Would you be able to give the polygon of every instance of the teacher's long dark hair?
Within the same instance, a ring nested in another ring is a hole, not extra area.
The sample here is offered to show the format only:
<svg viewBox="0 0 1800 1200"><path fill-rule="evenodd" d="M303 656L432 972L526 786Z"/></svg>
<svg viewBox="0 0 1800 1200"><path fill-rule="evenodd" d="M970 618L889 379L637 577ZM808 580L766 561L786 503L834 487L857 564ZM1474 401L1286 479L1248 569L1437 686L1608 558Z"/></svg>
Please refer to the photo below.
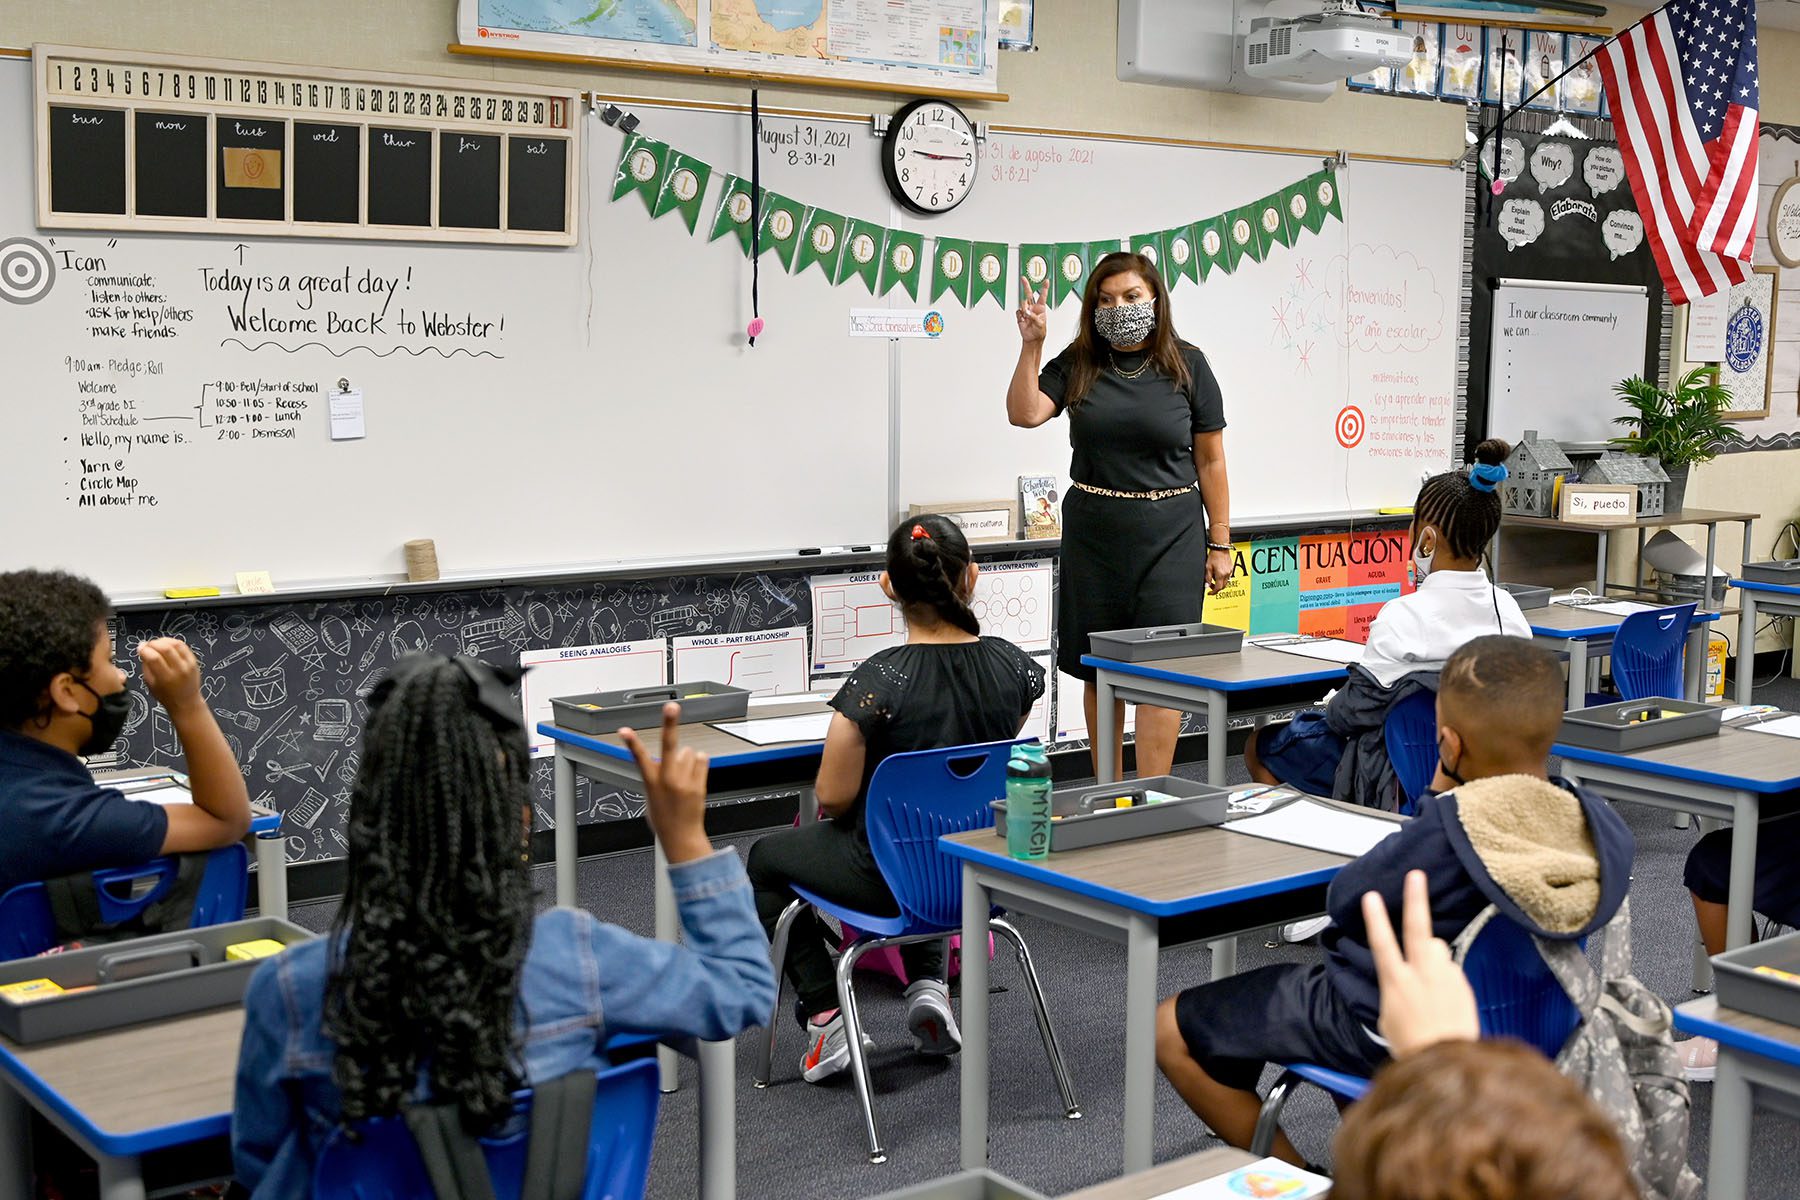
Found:
<svg viewBox="0 0 1800 1200"><path fill-rule="evenodd" d="M1177 388L1185 390L1190 384L1189 370L1181 349L1185 344L1174 329L1169 291L1157 268L1146 256L1131 252L1108 253L1093 267L1085 286L1077 332L1071 347L1072 357L1066 394L1067 407L1073 409L1083 401L1114 352L1097 333L1093 319L1103 281L1126 272L1136 272L1154 292L1155 322L1147 350L1156 370L1175 382Z"/></svg>
<svg viewBox="0 0 1800 1200"><path fill-rule="evenodd" d="M487 1131L511 1113L510 1094L522 1085L516 1018L520 970L529 942L532 907L523 821L529 800L526 744L516 714L508 714L508 679L485 664L417 653L402 660L371 698L372 710L349 814L348 884L332 935L343 940L328 985L323 1029L338 1047L333 1069L345 1123L395 1114L414 1090L423 1068L434 1101L456 1104L471 1132Z"/></svg>

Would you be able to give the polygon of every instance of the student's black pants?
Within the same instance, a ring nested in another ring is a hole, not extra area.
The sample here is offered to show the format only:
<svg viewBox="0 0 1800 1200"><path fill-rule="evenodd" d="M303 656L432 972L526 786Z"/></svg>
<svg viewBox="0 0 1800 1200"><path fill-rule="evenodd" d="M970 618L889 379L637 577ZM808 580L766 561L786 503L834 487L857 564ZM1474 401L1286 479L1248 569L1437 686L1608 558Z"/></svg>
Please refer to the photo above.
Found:
<svg viewBox="0 0 1800 1200"><path fill-rule="evenodd" d="M771 937L780 914L796 897L791 885L797 884L818 895L871 915L894 916L900 910L859 830L825 819L767 835L751 846L747 867L762 925ZM801 911L791 928L785 970L797 993L805 1019L838 1007L833 962L829 951L836 938L810 905ZM901 955L909 980L945 978L943 940L901 946Z"/></svg>

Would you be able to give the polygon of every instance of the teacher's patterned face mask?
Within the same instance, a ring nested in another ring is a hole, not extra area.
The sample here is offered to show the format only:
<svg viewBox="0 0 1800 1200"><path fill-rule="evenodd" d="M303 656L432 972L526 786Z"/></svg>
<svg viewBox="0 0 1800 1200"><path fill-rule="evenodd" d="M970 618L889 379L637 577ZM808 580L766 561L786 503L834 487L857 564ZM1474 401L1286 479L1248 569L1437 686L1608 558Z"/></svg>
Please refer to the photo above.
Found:
<svg viewBox="0 0 1800 1200"><path fill-rule="evenodd" d="M1155 302L1152 300L1134 304L1095 308L1094 319L1096 331L1115 348L1136 346L1148 339L1155 325Z"/></svg>

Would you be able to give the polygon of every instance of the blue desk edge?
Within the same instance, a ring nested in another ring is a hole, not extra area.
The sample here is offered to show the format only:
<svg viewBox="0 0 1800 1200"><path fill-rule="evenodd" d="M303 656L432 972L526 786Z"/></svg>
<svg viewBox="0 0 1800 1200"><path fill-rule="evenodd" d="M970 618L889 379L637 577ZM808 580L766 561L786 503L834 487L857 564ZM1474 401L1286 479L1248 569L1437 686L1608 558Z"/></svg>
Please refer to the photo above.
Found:
<svg viewBox="0 0 1800 1200"><path fill-rule="evenodd" d="M1714 1038L1723 1046L1751 1053L1792 1066L1800 1067L1800 1045L1782 1041L1715 1020L1703 1017L1689 1011L1690 1004L1701 1004L1705 1001L1695 1001L1677 1007L1674 1011L1674 1028L1696 1035Z"/></svg>
<svg viewBox="0 0 1800 1200"><path fill-rule="evenodd" d="M1643 760L1628 752L1614 752L1558 743L1553 745L1551 753L1566 760L1639 771L1646 775L1706 784L1763 795L1784 792L1800 787L1800 770L1793 777L1777 780L1749 780L1729 775Z"/></svg>
<svg viewBox="0 0 1800 1200"><path fill-rule="evenodd" d="M18 1088L58 1115L102 1153L118 1156L128 1156L229 1135L231 1112L226 1112L168 1125L138 1130L127 1134L114 1134L98 1129L87 1116L49 1086L4 1046L0 1046L0 1061Z"/></svg>
<svg viewBox="0 0 1800 1200"><path fill-rule="evenodd" d="M1169 901L1152 901L1140 896L1071 877L1030 861L1014 859L1001 849L985 850L976 846L940 839L941 848L950 856L1062 890L1115 905L1126 910L1160 918L1194 913L1329 882L1341 868L1336 866L1318 868L1256 883Z"/></svg>
<svg viewBox="0 0 1800 1200"><path fill-rule="evenodd" d="M1800 587L1775 584L1757 580L1734 579L1729 580L1729 586L1748 591L1757 591L1800 596Z"/></svg>
<svg viewBox="0 0 1800 1200"><path fill-rule="evenodd" d="M750 746L743 752L715 756L710 760L713 767L742 765L822 755L823 741L786 746L766 747ZM633 763L632 756L624 747L557 726L550 722L539 722L536 731L557 743L567 743L627 763Z"/></svg>
<svg viewBox="0 0 1800 1200"><path fill-rule="evenodd" d="M1082 665L1116 673L1211 688L1223 692L1235 692L1327 681L1347 676L1347 667L1337 664L1321 663L1319 668L1288 675L1242 682L1220 682L1201 675L1186 674L1157 668L1153 662L1131 663L1089 654L1081 657Z"/></svg>

